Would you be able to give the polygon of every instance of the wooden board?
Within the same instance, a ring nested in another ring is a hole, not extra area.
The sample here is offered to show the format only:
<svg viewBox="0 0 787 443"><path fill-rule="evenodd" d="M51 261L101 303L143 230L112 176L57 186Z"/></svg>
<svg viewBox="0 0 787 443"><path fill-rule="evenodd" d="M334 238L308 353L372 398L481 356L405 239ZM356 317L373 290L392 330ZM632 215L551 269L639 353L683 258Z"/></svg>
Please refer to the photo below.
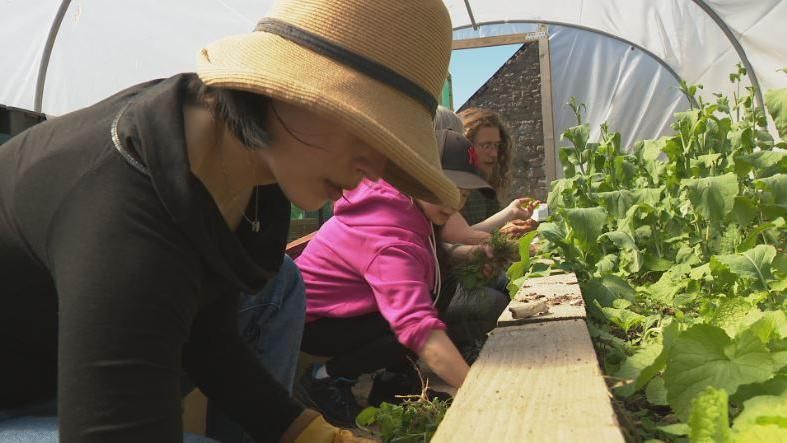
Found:
<svg viewBox="0 0 787 443"><path fill-rule="evenodd" d="M432 443L485 442L585 442L615 443L624 441L611 405L607 388L603 380L584 320L564 320L497 329L492 333L433 438Z"/></svg>
<svg viewBox="0 0 787 443"><path fill-rule="evenodd" d="M580 288L574 274L561 274L548 277L529 279L522 286L513 300L533 301L542 297L546 298L549 304L550 312L536 316L522 319L514 319L508 309L504 309L497 321L497 327L509 326L555 320L576 319L586 319L586 312Z"/></svg>
<svg viewBox="0 0 787 443"><path fill-rule="evenodd" d="M316 236L316 232L313 232L286 244L286 252L293 260L297 258L306 247L311 239L312 239Z"/></svg>
<svg viewBox="0 0 787 443"><path fill-rule="evenodd" d="M530 32L528 33L512 34L499 36L472 38L468 39L454 40L452 43L452 50L470 49L513 44L520 44L538 40L540 38L544 37L545 33L543 32Z"/></svg>

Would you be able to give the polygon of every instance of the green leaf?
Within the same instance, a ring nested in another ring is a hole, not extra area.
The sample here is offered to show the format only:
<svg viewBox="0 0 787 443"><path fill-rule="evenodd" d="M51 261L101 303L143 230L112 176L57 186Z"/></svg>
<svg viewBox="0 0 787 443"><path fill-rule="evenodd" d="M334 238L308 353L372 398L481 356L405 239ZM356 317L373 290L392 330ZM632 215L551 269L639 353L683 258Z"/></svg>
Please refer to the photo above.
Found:
<svg viewBox="0 0 787 443"><path fill-rule="evenodd" d="M668 272L663 273L657 282L645 288L644 291L648 299L663 305L672 305L677 294L688 287L690 280L683 277L688 272L682 272L682 266L687 266L685 265L672 267Z"/></svg>
<svg viewBox="0 0 787 443"><path fill-rule="evenodd" d="M650 404L658 406L668 406L667 397L667 393L663 378L658 376L657 376L648 383L646 387L646 398Z"/></svg>
<svg viewBox="0 0 787 443"><path fill-rule="evenodd" d="M551 222L546 222L540 224L537 230L544 238L551 242L559 245L561 244L565 244L567 235L566 231L563 228L562 224Z"/></svg>
<svg viewBox="0 0 787 443"><path fill-rule="evenodd" d="M356 424L360 427L364 428L372 425L375 423L377 414L379 409L375 407L367 407L360 412L356 418Z"/></svg>
<svg viewBox="0 0 787 443"><path fill-rule="evenodd" d="M787 315L782 311L767 311L760 314L758 319L750 324L747 331L753 334L763 343L766 344L776 339L783 338L787 338Z"/></svg>
<svg viewBox="0 0 787 443"><path fill-rule="evenodd" d="M676 339L669 356L664 376L668 394L668 401L679 417L687 418L692 399L708 386L724 389L729 393L734 393L740 385L765 381L774 375L774 364L765 345L757 340L734 341L728 337L722 329L708 325L695 325L684 332Z"/></svg>
<svg viewBox="0 0 787 443"><path fill-rule="evenodd" d="M521 237L518 244L521 261L525 263L525 269L529 268L530 251L530 247L534 238L538 235L538 231L532 231Z"/></svg>
<svg viewBox="0 0 787 443"><path fill-rule="evenodd" d="M669 270L675 264L671 261L657 256L653 254L646 254L644 257L644 262L643 264L644 268L651 271L662 272Z"/></svg>
<svg viewBox="0 0 787 443"><path fill-rule="evenodd" d="M719 176L695 179L685 179L680 182L687 189L689 198L695 210L707 221L715 225L719 225L732 210L739 191L737 177L734 173L729 173L724 175Z"/></svg>
<svg viewBox="0 0 787 443"><path fill-rule="evenodd" d="M768 395L778 396L783 395L787 395L787 375L776 375L775 377L764 382L744 385L740 386L735 394L731 398L732 401L739 404L751 398L759 396Z"/></svg>
<svg viewBox="0 0 787 443"><path fill-rule="evenodd" d="M626 232L618 230L604 233L603 235L599 236L599 240L604 238L608 238L616 247L622 250L638 250L637 245L633 237Z"/></svg>
<svg viewBox="0 0 787 443"><path fill-rule="evenodd" d="M780 217L770 222L764 223L750 230L746 238L739 247L739 251L744 251L753 248L761 238L760 239L761 234L771 229L779 229L785 227L785 221L783 217Z"/></svg>
<svg viewBox="0 0 787 443"><path fill-rule="evenodd" d="M619 182L626 183L630 183L632 179L636 176L636 169L635 165L628 160L623 156L616 156L613 162L614 164L614 173L615 179Z"/></svg>
<svg viewBox="0 0 787 443"><path fill-rule="evenodd" d="M698 174L703 173L712 167L717 164L722 157L722 154L718 153L714 153L712 154L707 154L698 156L690 160L690 165L697 175Z"/></svg>
<svg viewBox="0 0 787 443"><path fill-rule="evenodd" d="M642 315L626 309L605 307L602 307L601 309L606 318L611 322L627 332L632 328L640 325L645 321L646 317Z"/></svg>
<svg viewBox="0 0 787 443"><path fill-rule="evenodd" d="M650 367L661 353L663 348L661 343L652 343L642 347L635 353L627 358L623 363L618 371L613 375L617 378L630 381L630 383L615 389L615 393L626 398L637 391L642 386L637 386L636 381L644 368Z"/></svg>
<svg viewBox="0 0 787 443"><path fill-rule="evenodd" d="M772 176L755 180L754 183L757 188L762 191L760 194L761 202L764 211L766 215L775 217L782 216L787 212L787 174L776 174Z"/></svg>
<svg viewBox="0 0 787 443"><path fill-rule="evenodd" d="M595 268L595 273L599 275L603 275L611 273L618 269L619 263L618 255L614 254L607 254L596 263Z"/></svg>
<svg viewBox="0 0 787 443"><path fill-rule="evenodd" d="M631 191L625 190L598 193L594 196L599 199L604 208L615 218L624 218L628 210L637 200L637 195Z"/></svg>
<svg viewBox="0 0 787 443"><path fill-rule="evenodd" d="M602 207L592 207L590 208L579 208L565 209L563 213L569 226L577 239L583 244L588 246L596 242L603 229L607 219L607 213Z"/></svg>
<svg viewBox="0 0 787 443"><path fill-rule="evenodd" d="M680 332L679 323L673 320L663 327L661 343L662 343L662 351L652 364L642 369L635 383L636 388L644 386L660 372L665 366L673 345Z"/></svg>
<svg viewBox="0 0 787 443"><path fill-rule="evenodd" d="M672 436L686 436L690 433L690 428L688 424L682 423L675 423L677 424L666 425L657 427L658 430Z"/></svg>
<svg viewBox="0 0 787 443"><path fill-rule="evenodd" d="M764 395L752 398L743 402L743 410L734 421L733 430L740 435L745 435L749 433L751 429L757 426L772 428L771 431L782 438L787 439L787 394L783 394L779 396Z"/></svg>
<svg viewBox="0 0 787 443"><path fill-rule="evenodd" d="M548 207L554 209L562 208L568 206L566 196L563 194L568 194L569 199L574 192L574 182L571 178L557 179L551 183L550 190L547 201ZM571 177L568 174L567 177Z"/></svg>
<svg viewBox="0 0 787 443"><path fill-rule="evenodd" d="M748 226L755 218L759 212L753 199L752 198L738 195L735 199L731 217L732 221L741 226Z"/></svg>
<svg viewBox="0 0 787 443"><path fill-rule="evenodd" d="M576 174L576 169L575 165L580 163L573 148L568 148L564 147L558 149L558 154L562 167L564 176L567 178L573 178ZM549 206L552 207L553 206L550 202Z"/></svg>
<svg viewBox="0 0 787 443"><path fill-rule="evenodd" d="M733 432L732 437L732 441L735 443L787 443L787 431L784 429L776 426L766 425L753 425L745 428L745 431L739 432Z"/></svg>
<svg viewBox="0 0 787 443"><path fill-rule="evenodd" d="M723 300L719 306L717 307L711 320L712 324L721 328L731 337L735 337L744 326L749 325L762 316L762 312L746 300L739 298L728 298Z"/></svg>
<svg viewBox="0 0 787 443"><path fill-rule="evenodd" d="M768 281L772 280L771 269L771 265L776 255L776 249L770 245L757 245L757 246L741 254L721 255L712 257L711 262L711 267L719 263L723 264L732 273L740 277L747 278L753 280L757 288L764 290L768 290Z"/></svg>
<svg viewBox="0 0 787 443"><path fill-rule="evenodd" d="M532 231L521 237L518 244L519 248L520 261L513 263L506 272L506 275L511 282L522 277L530 268L530 246L533 240L538 233L538 231Z"/></svg>
<svg viewBox="0 0 787 443"><path fill-rule="evenodd" d="M576 149L582 151L586 146L588 140L589 134L589 125L585 124L572 127L565 130L561 136L561 139L566 139L572 142Z"/></svg>
<svg viewBox="0 0 787 443"><path fill-rule="evenodd" d="M600 308L596 308L596 302L602 307L611 307L616 299L622 298L630 300L634 299L634 291L628 283L619 277L612 275L607 275L601 278L597 277L580 283L580 288L589 308L594 315L605 317Z"/></svg>
<svg viewBox="0 0 787 443"><path fill-rule="evenodd" d="M667 162L660 159L667 144L668 137L663 137L656 140L645 140L638 145L636 152L638 156L644 165L646 171L654 184L658 185L661 181L661 177L667 169Z"/></svg>
<svg viewBox="0 0 787 443"><path fill-rule="evenodd" d="M768 150L766 151L760 151L735 157L735 171L740 176L746 175L750 172L754 172L755 177L759 178L766 177L779 173L787 172L787 153L778 151Z"/></svg>
<svg viewBox="0 0 787 443"><path fill-rule="evenodd" d="M782 139L787 139L787 88L767 91L765 97L766 106L773 119L779 134Z"/></svg>
<svg viewBox="0 0 787 443"><path fill-rule="evenodd" d="M694 443L721 443L730 441L730 431L728 419L728 398L727 394L724 390L708 387L697 396L693 402L692 411L689 421L690 432L689 435L690 441Z"/></svg>

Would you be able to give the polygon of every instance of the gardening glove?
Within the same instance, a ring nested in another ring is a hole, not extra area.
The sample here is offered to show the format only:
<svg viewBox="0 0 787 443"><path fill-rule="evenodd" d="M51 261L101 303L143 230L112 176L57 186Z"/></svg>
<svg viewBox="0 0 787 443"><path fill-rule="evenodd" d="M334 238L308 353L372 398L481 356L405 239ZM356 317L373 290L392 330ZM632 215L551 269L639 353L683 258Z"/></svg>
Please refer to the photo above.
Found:
<svg viewBox="0 0 787 443"><path fill-rule="evenodd" d="M355 436L351 431L335 427L330 424L320 415L316 416L297 437L294 443L373 443L375 441Z"/></svg>

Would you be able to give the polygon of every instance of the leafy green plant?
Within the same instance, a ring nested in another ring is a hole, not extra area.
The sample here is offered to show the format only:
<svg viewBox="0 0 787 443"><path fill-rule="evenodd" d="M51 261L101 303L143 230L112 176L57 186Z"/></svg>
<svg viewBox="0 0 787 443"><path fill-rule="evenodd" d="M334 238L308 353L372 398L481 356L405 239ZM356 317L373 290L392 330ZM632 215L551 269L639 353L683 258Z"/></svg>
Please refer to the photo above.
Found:
<svg viewBox="0 0 787 443"><path fill-rule="evenodd" d="M766 117L755 105L755 90L742 84L746 69L740 67L730 78L738 88L731 98L715 93L715 101L708 103L695 95L702 87L682 84L682 90L691 97L692 108L674 115L673 135L636 143L627 153L620 145L620 136L602 124L599 141L589 139L590 128L582 119L583 105L572 100L570 106L577 117L577 125L565 131L562 138L571 145L559 150L565 177L552 183L548 201L553 216L539 226L536 236L521 239L520 260L509 268L509 290L513 295L528 277L556 272L575 272L579 280L590 316L588 325L602 363L615 382L613 390L639 426L633 431L643 438L673 439L687 434L693 441L753 441L762 436L774 437L787 428L780 400L787 390L787 255L785 251L787 197L787 145L768 134ZM787 136L787 89L767 92L766 106L781 137ZM522 253L522 245L537 241L540 249L535 257ZM774 405L773 415L760 415L764 404Z"/></svg>
<svg viewBox="0 0 787 443"><path fill-rule="evenodd" d="M425 443L430 441L450 405L450 401L442 400L436 397L432 399L428 398L428 382L422 378L422 391L420 395L401 396L402 402L396 405L384 402L378 407L367 407L356 417L356 423L360 428L377 436L385 443Z"/></svg>
<svg viewBox="0 0 787 443"><path fill-rule="evenodd" d="M481 250L476 251L466 262L460 264L456 264L453 269L454 274L464 289L469 291L474 290L492 283L497 280L501 273L505 271L509 266L512 260L516 255L516 243L511 240L505 234L495 231L488 242L492 257L487 256L486 252Z"/></svg>

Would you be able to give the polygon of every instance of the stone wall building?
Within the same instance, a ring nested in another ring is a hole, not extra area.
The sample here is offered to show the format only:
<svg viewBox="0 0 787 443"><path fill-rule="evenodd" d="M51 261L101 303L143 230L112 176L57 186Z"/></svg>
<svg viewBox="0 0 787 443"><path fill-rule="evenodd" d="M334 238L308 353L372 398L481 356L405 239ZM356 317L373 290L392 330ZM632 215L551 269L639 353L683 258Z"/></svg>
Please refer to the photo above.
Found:
<svg viewBox="0 0 787 443"><path fill-rule="evenodd" d="M549 184L546 179L543 122L542 116L540 63L538 41L533 41L525 44L511 56L491 78L473 94L457 112L470 107L486 108L498 112L508 127L513 141L512 172L512 183L509 194L501 197L503 205L516 197L525 196L546 200Z"/></svg>

